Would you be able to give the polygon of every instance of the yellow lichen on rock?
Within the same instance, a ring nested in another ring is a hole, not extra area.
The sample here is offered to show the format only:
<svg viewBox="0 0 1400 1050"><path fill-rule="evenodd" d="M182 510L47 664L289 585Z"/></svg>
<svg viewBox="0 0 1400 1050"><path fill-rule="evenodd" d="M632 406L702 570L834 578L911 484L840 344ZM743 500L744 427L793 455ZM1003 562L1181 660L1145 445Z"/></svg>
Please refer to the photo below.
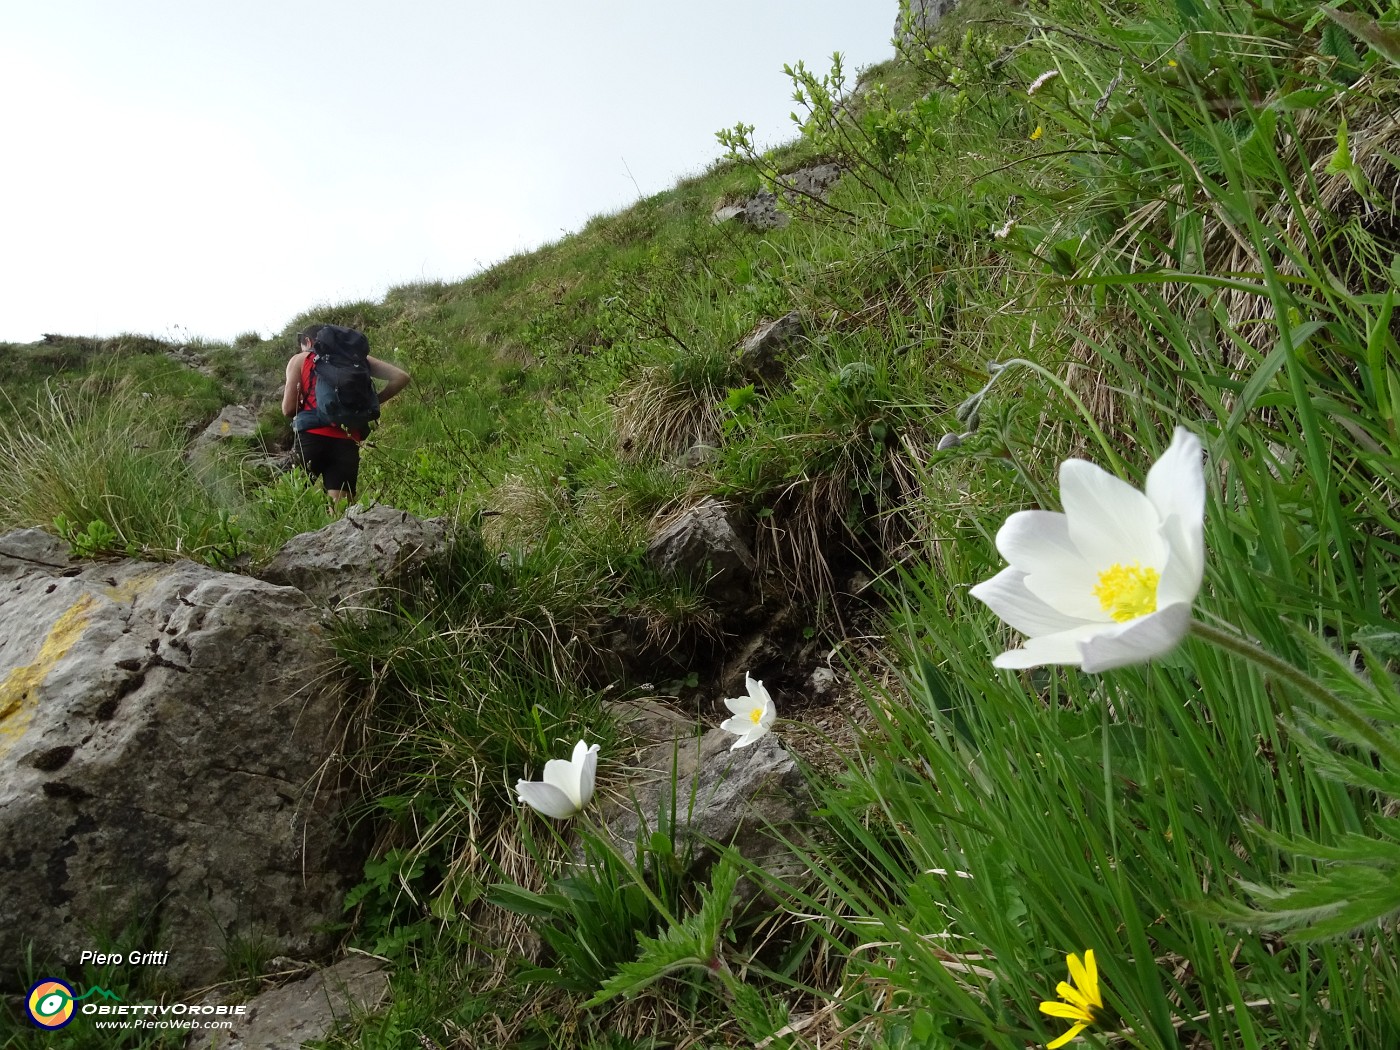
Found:
<svg viewBox="0 0 1400 1050"><path fill-rule="evenodd" d="M160 568L154 568L148 571L137 574L117 584L99 586L100 593L114 602L126 605L162 576Z"/></svg>
<svg viewBox="0 0 1400 1050"><path fill-rule="evenodd" d="M45 639L35 660L27 665L15 668L0 683L0 759L26 734L33 717L40 687L59 660L63 658L83 634L96 599L90 594L83 594L57 619Z"/></svg>

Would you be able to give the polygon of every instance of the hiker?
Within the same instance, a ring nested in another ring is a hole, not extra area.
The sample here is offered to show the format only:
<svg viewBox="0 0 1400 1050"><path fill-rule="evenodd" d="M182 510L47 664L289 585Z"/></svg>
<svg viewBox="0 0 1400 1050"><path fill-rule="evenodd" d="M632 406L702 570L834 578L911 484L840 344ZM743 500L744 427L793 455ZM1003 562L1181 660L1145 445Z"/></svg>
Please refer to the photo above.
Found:
<svg viewBox="0 0 1400 1050"><path fill-rule="evenodd" d="M377 405L393 397L410 383L410 374L395 366L367 354L368 344L360 333L333 325L312 324L298 333L298 350L287 362L282 407L284 415L294 418L296 454L311 476L322 479L328 497L336 503L354 496L359 466L359 444L368 435L369 419L378 418ZM313 353L341 343L349 347L350 357L359 356L361 373L359 381L369 388L363 394L370 404L363 423L334 423L326 420L324 411L318 413L316 401L317 382L313 372ZM376 392L370 378L383 381L385 385ZM368 365L368 378L363 376L364 363Z"/></svg>

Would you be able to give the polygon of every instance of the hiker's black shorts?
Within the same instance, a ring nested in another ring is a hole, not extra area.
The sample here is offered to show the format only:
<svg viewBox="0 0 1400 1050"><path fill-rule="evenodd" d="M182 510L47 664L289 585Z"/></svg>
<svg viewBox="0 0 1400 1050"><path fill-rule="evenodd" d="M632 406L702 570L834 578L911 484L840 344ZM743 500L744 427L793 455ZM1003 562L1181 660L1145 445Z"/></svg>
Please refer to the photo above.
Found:
<svg viewBox="0 0 1400 1050"><path fill-rule="evenodd" d="M343 438L298 431L296 435L296 449L298 457L305 468L313 478L323 478L325 489L342 491L353 497L358 478L359 460L358 442L348 437Z"/></svg>

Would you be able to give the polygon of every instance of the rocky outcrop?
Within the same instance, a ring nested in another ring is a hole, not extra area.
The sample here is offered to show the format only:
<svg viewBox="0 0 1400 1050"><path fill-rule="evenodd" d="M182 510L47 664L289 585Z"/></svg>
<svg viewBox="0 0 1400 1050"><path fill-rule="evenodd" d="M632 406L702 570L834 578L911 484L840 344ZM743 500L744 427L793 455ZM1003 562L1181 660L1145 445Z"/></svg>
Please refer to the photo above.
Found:
<svg viewBox="0 0 1400 1050"><path fill-rule="evenodd" d="M68 545L50 533L40 528L30 528L0 536L0 584L30 566L62 570L70 568L74 564L71 558Z"/></svg>
<svg viewBox="0 0 1400 1050"><path fill-rule="evenodd" d="M603 818L614 842L632 860L643 819L649 831L674 818L676 854L692 855L697 873L712 859L709 842L732 847L747 859L778 875L794 873L795 858L781 837L799 838L811 805L803 777L777 736L771 733L749 747L733 750L735 736L717 727L700 733L692 721L658 703L613 704L612 714L647 744L633 766L640 774L630 783L631 799L604 809Z"/></svg>
<svg viewBox="0 0 1400 1050"><path fill-rule="evenodd" d="M804 331L804 325L800 313L793 311L776 320L764 322L751 331L741 342L738 353L739 361L746 375L765 385L771 385L779 381L785 373L786 367L784 356Z"/></svg>
<svg viewBox="0 0 1400 1050"><path fill-rule="evenodd" d="M842 170L837 164L825 163L787 173L776 178L776 190L764 190L740 202L717 208L712 214L712 220L717 223L735 219L758 232L784 228L791 220L791 214L779 207L780 197L791 208L797 209L824 201L828 190L841 176Z"/></svg>
<svg viewBox="0 0 1400 1050"><path fill-rule="evenodd" d="M209 378L218 379L218 375L205 357L187 346L183 345L175 348L165 350L166 356L176 363L193 370Z"/></svg>
<svg viewBox="0 0 1400 1050"><path fill-rule="evenodd" d="M375 604L374 590L383 586L393 586L447 544L445 526L437 519L421 520L406 512L385 506L363 508L352 505L340 519L315 532L292 537L258 575L269 582L295 587L323 607L338 609Z"/></svg>
<svg viewBox="0 0 1400 1050"><path fill-rule="evenodd" d="M246 1012L234 1018L232 1031L193 1033L185 1050L300 1050L304 1043L326 1038L337 1025L382 1008L389 998L389 977L382 962L365 956L351 956L306 978L262 992L246 1004Z"/></svg>
<svg viewBox="0 0 1400 1050"><path fill-rule="evenodd" d="M672 520L657 532L648 546L647 559L658 571L687 577L701 584L707 593L718 600L729 602L741 602L747 593L755 568L755 559L750 547L737 528L729 509L720 500L709 497Z"/></svg>
<svg viewBox="0 0 1400 1050"><path fill-rule="evenodd" d="M908 0L902 3L893 30L893 34L901 49L912 46L921 47L928 43L932 29L957 6L957 0Z"/></svg>
<svg viewBox="0 0 1400 1050"><path fill-rule="evenodd" d="M721 206L712 213L712 219L716 224L732 220L738 220L744 225L757 231L765 231L784 228L790 221L790 216L779 209L777 195L771 191L764 190L738 203Z"/></svg>
<svg viewBox="0 0 1400 1050"><path fill-rule="evenodd" d="M256 434L259 420L253 411L243 405L230 405L224 407L219 414L196 439L196 444L206 444L241 439L252 439Z"/></svg>
<svg viewBox="0 0 1400 1050"><path fill-rule="evenodd" d="M330 947L323 926L338 917L344 890L360 875L363 855L349 840L341 818L350 794L339 781L337 762L344 694L334 670L334 653L309 599L292 589L190 563L70 563L63 545L31 530L0 539L0 877L6 905L0 909L0 956L19 960L32 942L34 958L76 970L81 954L126 929L127 948L169 953L161 975L185 987L218 979L231 947L258 943L298 957L314 957Z"/></svg>
<svg viewBox="0 0 1400 1050"><path fill-rule="evenodd" d="M842 176L842 168L836 163L824 163L796 170L779 177L777 182L786 199L795 203L824 199L827 192Z"/></svg>
<svg viewBox="0 0 1400 1050"><path fill-rule="evenodd" d="M266 469L278 474L290 468L290 456L248 455L257 436L259 425L258 416L250 409L241 405L224 406L216 418L190 441L186 450L186 459L200 469L220 450L236 447L245 467ZM191 424L192 430L198 424Z"/></svg>

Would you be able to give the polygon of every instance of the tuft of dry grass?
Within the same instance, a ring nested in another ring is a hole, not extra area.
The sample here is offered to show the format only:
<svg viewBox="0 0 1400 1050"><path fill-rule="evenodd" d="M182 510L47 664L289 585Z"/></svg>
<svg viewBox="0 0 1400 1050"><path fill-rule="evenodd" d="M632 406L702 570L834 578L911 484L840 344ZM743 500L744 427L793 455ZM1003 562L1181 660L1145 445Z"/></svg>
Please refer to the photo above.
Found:
<svg viewBox="0 0 1400 1050"><path fill-rule="evenodd" d="M663 365L645 370L639 378L621 390L613 403L618 450L625 459L634 461L673 457L696 444L715 444L721 432L721 417L717 406L724 396L723 392L714 388L691 389L674 383Z"/></svg>
<svg viewBox="0 0 1400 1050"><path fill-rule="evenodd" d="M552 522L568 509L568 494L558 486L547 487L518 474L506 473L492 490L487 501L488 509L482 519L482 537L492 549L503 551L510 549L527 550L543 540L548 533Z"/></svg>

